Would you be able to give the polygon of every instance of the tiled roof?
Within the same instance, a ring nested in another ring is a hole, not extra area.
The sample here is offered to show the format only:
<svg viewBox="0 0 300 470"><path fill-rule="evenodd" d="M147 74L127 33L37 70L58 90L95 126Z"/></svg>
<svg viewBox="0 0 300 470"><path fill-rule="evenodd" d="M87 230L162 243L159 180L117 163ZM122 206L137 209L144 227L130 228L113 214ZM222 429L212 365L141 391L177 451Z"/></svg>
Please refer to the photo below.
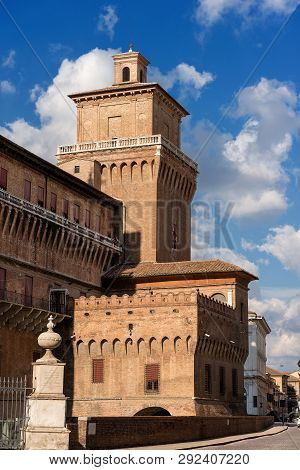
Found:
<svg viewBox="0 0 300 470"><path fill-rule="evenodd" d="M267 365L266 370L269 375L282 376L287 376L290 374L287 372L281 372L268 366Z"/></svg>
<svg viewBox="0 0 300 470"><path fill-rule="evenodd" d="M111 278L116 276L123 278L135 278L154 277L178 275L217 273L233 273L238 272L243 273L249 276L253 279L258 279L254 275L249 273L236 265L216 259L217 260L207 260L171 262L160 263L152 262L143 262L136 264L126 264L115 266L106 273L105 278Z"/></svg>

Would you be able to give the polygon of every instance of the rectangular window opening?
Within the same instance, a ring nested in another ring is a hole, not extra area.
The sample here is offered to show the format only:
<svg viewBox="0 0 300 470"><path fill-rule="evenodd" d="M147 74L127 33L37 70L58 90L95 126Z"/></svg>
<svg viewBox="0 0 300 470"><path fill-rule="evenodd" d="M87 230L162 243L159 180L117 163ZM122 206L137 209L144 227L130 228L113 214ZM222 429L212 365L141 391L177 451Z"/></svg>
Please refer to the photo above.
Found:
<svg viewBox="0 0 300 470"><path fill-rule="evenodd" d="M93 359L92 362L92 383L104 383L104 359L100 359L102 358L98 359Z"/></svg>
<svg viewBox="0 0 300 470"><path fill-rule="evenodd" d="M220 366L219 371L219 389L220 395L225 395L225 368L226 367Z"/></svg>
<svg viewBox="0 0 300 470"><path fill-rule="evenodd" d="M238 384L237 369L232 369L232 395L233 397L237 397L238 393Z"/></svg>
<svg viewBox="0 0 300 470"><path fill-rule="evenodd" d="M50 204L50 210L51 212L56 213L57 209L57 195L55 193L51 193Z"/></svg>
<svg viewBox="0 0 300 470"><path fill-rule="evenodd" d="M39 186L38 187L37 203L40 207L44 207L45 203L44 199L45 195L44 192L44 188Z"/></svg>
<svg viewBox="0 0 300 470"><path fill-rule="evenodd" d="M0 268L0 299L3 300L5 299L6 289L6 269L2 268Z"/></svg>
<svg viewBox="0 0 300 470"><path fill-rule="evenodd" d="M74 220L78 225L80 221L80 206L78 204L74 204Z"/></svg>
<svg viewBox="0 0 300 470"><path fill-rule="evenodd" d="M7 189L7 177L8 173L7 170L1 167L0 176L0 188L6 191Z"/></svg>
<svg viewBox="0 0 300 470"><path fill-rule="evenodd" d="M28 180L24 180L24 199L30 202L31 200L31 182Z"/></svg>
<svg viewBox="0 0 300 470"><path fill-rule="evenodd" d="M148 364L146 365L145 366L145 392L148 393L159 393L159 384L160 372L160 368L159 364Z"/></svg>
<svg viewBox="0 0 300 470"><path fill-rule="evenodd" d="M33 286L33 278L29 276L25 276L24 298L24 304L27 306L32 306L32 302Z"/></svg>
<svg viewBox="0 0 300 470"><path fill-rule="evenodd" d="M67 199L63 199L63 216L64 218L68 218L69 216L69 201Z"/></svg>
<svg viewBox="0 0 300 470"><path fill-rule="evenodd" d="M205 364L205 392L209 394L213 393L212 392L212 369L210 364Z"/></svg>
<svg viewBox="0 0 300 470"><path fill-rule="evenodd" d="M91 212L87 209L86 208L85 219L85 226L86 228L90 228L91 226Z"/></svg>

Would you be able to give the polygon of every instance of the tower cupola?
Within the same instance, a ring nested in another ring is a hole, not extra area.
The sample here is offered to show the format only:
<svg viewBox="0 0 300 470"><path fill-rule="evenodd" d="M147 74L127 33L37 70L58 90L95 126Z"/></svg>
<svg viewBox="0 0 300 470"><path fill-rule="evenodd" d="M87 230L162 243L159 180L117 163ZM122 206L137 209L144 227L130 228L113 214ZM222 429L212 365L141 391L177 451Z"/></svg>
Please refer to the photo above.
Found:
<svg viewBox="0 0 300 470"><path fill-rule="evenodd" d="M147 68L149 61L142 55L138 52L134 52L132 48L132 43L130 43L130 47L128 52L119 54L113 56L114 64L114 85L117 86L126 84L137 83L147 83Z"/></svg>

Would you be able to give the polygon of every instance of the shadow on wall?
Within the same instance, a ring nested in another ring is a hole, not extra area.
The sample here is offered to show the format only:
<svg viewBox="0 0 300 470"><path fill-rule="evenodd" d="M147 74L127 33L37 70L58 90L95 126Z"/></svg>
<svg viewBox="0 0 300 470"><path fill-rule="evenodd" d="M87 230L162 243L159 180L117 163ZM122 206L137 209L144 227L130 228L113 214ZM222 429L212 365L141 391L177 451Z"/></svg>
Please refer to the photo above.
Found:
<svg viewBox="0 0 300 470"><path fill-rule="evenodd" d="M138 264L141 260L141 232L133 232L131 233L125 233L124 236L124 244L125 248L124 253L124 257L123 262L126 263L134 263Z"/></svg>

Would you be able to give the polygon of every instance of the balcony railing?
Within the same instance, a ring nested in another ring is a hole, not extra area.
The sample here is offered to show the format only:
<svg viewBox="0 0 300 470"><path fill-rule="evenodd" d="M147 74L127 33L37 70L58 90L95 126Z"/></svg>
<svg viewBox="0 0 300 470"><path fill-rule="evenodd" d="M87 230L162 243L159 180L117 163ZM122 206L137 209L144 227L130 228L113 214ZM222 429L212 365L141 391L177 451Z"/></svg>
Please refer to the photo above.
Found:
<svg viewBox="0 0 300 470"><path fill-rule="evenodd" d="M22 305L22 306L45 310L50 312L64 314L68 314L70 309L72 310L72 302L60 303L55 302L51 302L47 299L33 297L32 295L28 295L14 291L10 291L6 289L0 289L0 302L3 301L14 304Z"/></svg>
<svg viewBox="0 0 300 470"><path fill-rule="evenodd" d="M99 141L78 143L71 145L63 145L58 147L57 154L58 156L72 153L80 153L94 151L99 151L132 147L139 147L157 145L162 145L173 152L178 158L197 171L197 163L186 155L175 145L161 135L151 135L151 136L116 138L117 139Z"/></svg>
<svg viewBox="0 0 300 470"><path fill-rule="evenodd" d="M36 216L41 217L64 228L72 231L79 235L86 237L93 241L99 242L119 252L123 251L119 240L111 238L89 229L72 221L54 213L38 205L20 198L7 192L0 188L0 199L19 209L24 210Z"/></svg>

